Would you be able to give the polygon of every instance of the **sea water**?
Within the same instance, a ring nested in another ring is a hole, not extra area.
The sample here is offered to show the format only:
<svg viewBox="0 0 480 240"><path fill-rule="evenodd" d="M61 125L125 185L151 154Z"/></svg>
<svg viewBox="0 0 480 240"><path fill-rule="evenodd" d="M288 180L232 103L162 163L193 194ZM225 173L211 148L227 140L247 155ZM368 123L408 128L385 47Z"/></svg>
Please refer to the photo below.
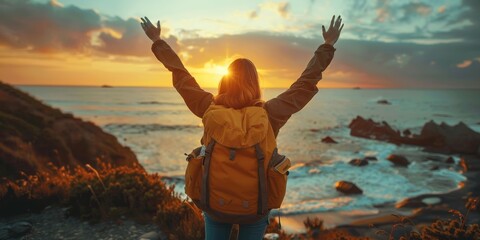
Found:
<svg viewBox="0 0 480 240"><path fill-rule="evenodd" d="M279 213L284 214L294 214L333 211L371 211L378 205L397 202L404 198L427 193L442 193L456 189L465 178L455 165L442 165L439 170L430 170L439 163L426 158L432 155L444 160L449 156L422 152L421 148L413 146L398 146L393 144L350 136L348 125L357 115L377 121L385 121L395 128L402 130L407 128L417 134L425 122L432 120L452 124L462 121L475 130L480 132L480 90L460 90L340 89L321 89L312 101L301 111L295 114L281 130L278 139L279 151L289 157L293 164L289 177L286 197ZM131 148L147 171L168 177L169 182L176 184L176 190L183 195L183 176L186 166L184 154L199 146L202 133L202 121L190 112L174 88L151 88L117 87L113 88L81 87L18 86L23 90L52 106L96 124L117 137L121 143ZM352 181L364 190L362 195L348 196L335 191L334 183L341 180ZM385 158L394 152L404 153L412 162L407 168L395 167ZM352 159L375 155L378 160L362 167L351 166L348 162ZM285 89L265 89L263 98L267 100L279 95ZM327 136L334 138L339 144L322 144L321 139ZM377 100L387 99L391 105L378 104ZM459 162L459 156L453 155L455 161Z"/></svg>

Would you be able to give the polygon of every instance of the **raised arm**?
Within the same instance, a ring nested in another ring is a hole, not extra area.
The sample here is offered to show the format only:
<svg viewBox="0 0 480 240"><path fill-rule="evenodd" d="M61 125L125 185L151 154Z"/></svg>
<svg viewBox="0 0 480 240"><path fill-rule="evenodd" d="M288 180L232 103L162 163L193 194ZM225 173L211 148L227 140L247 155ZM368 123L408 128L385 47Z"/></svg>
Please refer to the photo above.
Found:
<svg viewBox="0 0 480 240"><path fill-rule="evenodd" d="M168 70L172 72L173 85L180 94L188 107L195 115L201 118L208 107L209 107L213 100L213 95L210 93L203 90L196 81L186 69L178 56L166 42L160 39L161 28L158 20L156 28L146 16L142 21L141 25L147 35L153 42L152 51L156 57Z"/></svg>
<svg viewBox="0 0 480 240"><path fill-rule="evenodd" d="M302 109L313 97L318 91L316 84L322 79L322 72L325 70L332 60L334 55L335 49L333 46L338 39L341 31L343 28L342 20L340 16L335 20L335 16L333 16L328 32L322 25L322 27L325 43L319 46L314 55L301 75L287 90L275 98L270 100L265 103L265 108L268 113L270 122L276 136L278 133L280 128L285 125L285 124L292 115Z"/></svg>

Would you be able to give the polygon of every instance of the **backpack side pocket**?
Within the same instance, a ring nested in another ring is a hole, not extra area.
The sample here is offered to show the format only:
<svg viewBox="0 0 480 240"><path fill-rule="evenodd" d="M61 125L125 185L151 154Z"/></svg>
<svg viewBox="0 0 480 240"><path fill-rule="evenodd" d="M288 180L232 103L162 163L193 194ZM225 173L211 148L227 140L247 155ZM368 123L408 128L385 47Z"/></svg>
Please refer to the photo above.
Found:
<svg viewBox="0 0 480 240"><path fill-rule="evenodd" d="M203 172L203 167L202 163L203 161L203 157L198 157L194 158L191 158L188 162L185 175L185 193L192 199L200 199L201 191L201 184Z"/></svg>
<svg viewBox="0 0 480 240"><path fill-rule="evenodd" d="M288 168L290 167L290 160L283 155L278 154L276 148L272 154L272 158L269 164L267 175L268 189L267 187L268 199L268 209L279 208L281 205L285 196L287 183ZM281 169L281 171L278 170Z"/></svg>

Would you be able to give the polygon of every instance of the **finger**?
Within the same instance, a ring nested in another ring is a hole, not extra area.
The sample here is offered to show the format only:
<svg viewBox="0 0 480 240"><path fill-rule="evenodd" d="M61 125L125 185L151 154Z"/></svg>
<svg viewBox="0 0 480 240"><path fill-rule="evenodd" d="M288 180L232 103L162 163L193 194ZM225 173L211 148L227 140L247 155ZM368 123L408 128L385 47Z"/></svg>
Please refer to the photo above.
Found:
<svg viewBox="0 0 480 240"><path fill-rule="evenodd" d="M146 23L145 19L141 17L142 23L145 24Z"/></svg>
<svg viewBox="0 0 480 240"><path fill-rule="evenodd" d="M335 28L337 28L337 30L340 26L341 22L341 17L340 14L335 22Z"/></svg>
<svg viewBox="0 0 480 240"><path fill-rule="evenodd" d="M322 24L322 33L325 34L326 34L326 31L324 26Z"/></svg>
<svg viewBox="0 0 480 240"><path fill-rule="evenodd" d="M333 27L335 16L334 14L331 20L331 23L329 29Z"/></svg>
<svg viewBox="0 0 480 240"><path fill-rule="evenodd" d="M342 24L339 30L339 34L341 32L344 26L344 24Z"/></svg>
<svg viewBox="0 0 480 240"><path fill-rule="evenodd" d="M146 29L143 23L140 23L143 30L145 30Z"/></svg>
<svg viewBox="0 0 480 240"><path fill-rule="evenodd" d="M158 19L157 24L158 29L160 29L160 21Z"/></svg>
<svg viewBox="0 0 480 240"><path fill-rule="evenodd" d="M149 17L145 17L146 21L147 19L147 23L149 26L153 26L153 25L149 19L147 18Z"/></svg>

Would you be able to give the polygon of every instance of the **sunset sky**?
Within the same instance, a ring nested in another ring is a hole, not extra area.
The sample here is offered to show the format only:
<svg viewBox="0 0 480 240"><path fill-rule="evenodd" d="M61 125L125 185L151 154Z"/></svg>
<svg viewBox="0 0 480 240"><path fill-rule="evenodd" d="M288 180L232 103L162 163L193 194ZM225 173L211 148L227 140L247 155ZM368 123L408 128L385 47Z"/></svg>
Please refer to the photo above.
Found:
<svg viewBox="0 0 480 240"><path fill-rule="evenodd" d="M0 0L0 81L14 84L59 85L167 86L171 86L171 75L155 58L150 50L151 42L145 35L140 25L140 17L147 16L153 21L160 20L162 24L162 36L177 52L191 73L203 87L216 87L223 71L234 58L243 57L251 59L258 69L263 87L287 87L297 79L318 46L324 42L321 33L321 24L328 25L333 14L341 14L345 24L334 59L317 87L324 88L349 88L357 86L367 88L480 88L480 0L474 0L358 0L354 1L320 0L275 1L265 0L252 1L146 0L138 1L116 0Z"/></svg>

